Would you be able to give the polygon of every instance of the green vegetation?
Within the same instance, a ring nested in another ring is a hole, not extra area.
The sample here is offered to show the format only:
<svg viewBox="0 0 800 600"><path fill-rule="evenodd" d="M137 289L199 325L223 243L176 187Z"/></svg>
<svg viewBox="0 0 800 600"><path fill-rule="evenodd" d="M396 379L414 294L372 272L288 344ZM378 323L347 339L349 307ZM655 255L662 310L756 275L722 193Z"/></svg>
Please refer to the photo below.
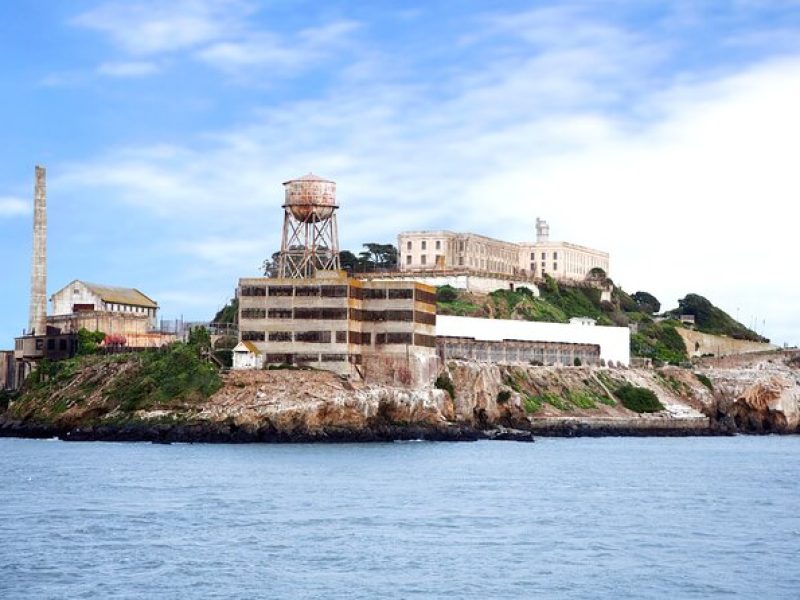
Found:
<svg viewBox="0 0 800 600"><path fill-rule="evenodd" d="M209 331L204 327L194 327L189 330L188 345L199 351L207 350L211 348L211 339Z"/></svg>
<svg viewBox="0 0 800 600"><path fill-rule="evenodd" d="M437 288L437 303L452 303L458 299L459 293L456 289L449 285L445 285Z"/></svg>
<svg viewBox="0 0 800 600"><path fill-rule="evenodd" d="M590 317L597 320L599 324L612 324L609 316L605 314L600 302L601 290L594 287L569 287L561 285L551 277L545 276L545 283L539 286L540 298L562 311L565 315L567 320L573 317Z"/></svg>
<svg viewBox="0 0 800 600"><path fill-rule="evenodd" d="M579 408L586 409L592 409L596 408L596 401L592 394L586 392L570 390L568 393L568 398L570 403Z"/></svg>
<svg viewBox="0 0 800 600"><path fill-rule="evenodd" d="M761 342L768 342L769 340L752 331L731 317L727 313L715 306L708 299L696 294L689 294L678 302L679 307L669 313L678 318L683 315L693 315L695 319L695 329L701 332L718 335L724 335L737 339Z"/></svg>
<svg viewBox="0 0 800 600"><path fill-rule="evenodd" d="M639 311L648 314L658 313L661 309L661 304L656 297L649 293L644 291L639 291L634 294L631 297L635 303Z"/></svg>
<svg viewBox="0 0 800 600"><path fill-rule="evenodd" d="M218 311L211 322L222 324L234 324L238 322L238 318L239 302L238 298L234 298L219 311Z"/></svg>
<svg viewBox="0 0 800 600"><path fill-rule="evenodd" d="M392 269L396 268L398 255L396 247L392 244L373 243L362 244L363 250L357 255L350 251L345 250L340 252L340 263L342 268L351 272L368 272L372 271Z"/></svg>
<svg viewBox="0 0 800 600"><path fill-rule="evenodd" d="M659 412L665 409L658 399L655 393L648 389L634 386L630 384L625 384L614 391L615 395L621 402L628 409L638 413L648 413Z"/></svg>
<svg viewBox="0 0 800 600"><path fill-rule="evenodd" d="M455 399L455 391L453 383L451 379L445 374L440 374L437 378L435 382L435 388L440 389L447 391L452 399Z"/></svg>
<svg viewBox="0 0 800 600"><path fill-rule="evenodd" d="M671 389L678 394L682 394L686 392L686 385L681 381L669 374L664 374L660 372L656 374L656 378L663 384Z"/></svg>
<svg viewBox="0 0 800 600"><path fill-rule="evenodd" d="M683 340L676 330L677 323L673 321L666 321L659 323L650 322L640 325L638 332L631 335L631 352L633 356L652 358L656 363L667 363L677 365L686 362L689 358Z"/></svg>
<svg viewBox="0 0 800 600"><path fill-rule="evenodd" d="M8 390L0 390L0 412L7 410L10 403L16 399L17 395L16 393Z"/></svg>
<svg viewBox="0 0 800 600"><path fill-rule="evenodd" d="M550 405L559 410L568 412L573 410L573 406L560 396L556 394L552 393L545 393L540 396L541 401Z"/></svg>
<svg viewBox="0 0 800 600"><path fill-rule="evenodd" d="M459 291L449 286L444 286L437 292L439 313L445 315L481 316L495 318L564 323L575 317L589 317L597 320L598 325L611 325L624 326L635 324L638 330L631 335L631 355L635 357L651 358L656 366L664 364L682 365L690 361L685 344L677 329L682 326L678 318L682 314L694 314L696 321L696 329L709 333L728 335L735 338L766 341L731 318L702 297L691 294L679 302L680 307L669 313L673 318L655 323L653 317L661 308L661 304L656 297L645 291L638 291L631 296L619 287L612 288L610 301L601 301L602 290L587 283L578 285L566 285L546 276L545 281L538 286L540 296L536 297L530 289L522 287L513 290L499 289L484 297ZM598 272L594 278L587 278L597 285L612 285L603 272Z"/></svg>
<svg viewBox="0 0 800 600"><path fill-rule="evenodd" d="M503 404L507 402L511 397L511 392L507 390L501 390L497 395L496 399L498 404Z"/></svg>
<svg viewBox="0 0 800 600"><path fill-rule="evenodd" d="M536 412L541 408L542 404L541 398L536 396L526 396L523 401L523 405L526 412L530 414Z"/></svg>
<svg viewBox="0 0 800 600"><path fill-rule="evenodd" d="M81 327L77 335L78 340L77 355L82 356L95 354L99 351L100 345L105 340L106 334L103 332L97 331L93 332Z"/></svg>
<svg viewBox="0 0 800 600"><path fill-rule="evenodd" d="M219 375L213 366L200 358L196 348L191 345L177 343L162 349L147 351L130 358L136 362L134 367L123 372L113 383L107 392L109 397L118 401L121 410L128 412L164 405L170 405L201 401L213 395L222 385Z"/></svg>
<svg viewBox="0 0 800 600"><path fill-rule="evenodd" d="M714 388L713 384L709 378L705 374L701 373L695 373L695 377L708 389L713 392Z"/></svg>

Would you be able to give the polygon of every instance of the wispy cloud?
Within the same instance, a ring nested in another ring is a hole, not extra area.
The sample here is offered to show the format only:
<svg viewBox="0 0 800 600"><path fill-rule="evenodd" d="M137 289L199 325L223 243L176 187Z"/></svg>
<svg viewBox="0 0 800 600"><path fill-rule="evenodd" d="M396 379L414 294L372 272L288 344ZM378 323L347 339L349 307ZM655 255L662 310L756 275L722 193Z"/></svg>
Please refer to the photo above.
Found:
<svg viewBox="0 0 800 600"><path fill-rule="evenodd" d="M156 63L148 61L129 61L127 62L106 62L98 66L97 71L100 75L119 78L134 78L147 76L155 73L159 71L159 67Z"/></svg>
<svg viewBox="0 0 800 600"><path fill-rule="evenodd" d="M157 0L144 0L120 1L109 2L73 18L71 22L75 25L105 33L120 47L131 54L145 56L191 48L220 39L241 29L243 19L254 10L250 3L237 0L172 0L168 2Z"/></svg>
<svg viewBox="0 0 800 600"><path fill-rule="evenodd" d="M346 45L349 35L359 27L358 23L351 21L337 21L318 27L302 30L293 36L280 36L271 32L253 33L240 40L214 43L197 52L197 56L203 61L222 70L233 71L256 65L282 69L294 69L303 67L325 58L329 52Z"/></svg>
<svg viewBox="0 0 800 600"><path fill-rule="evenodd" d="M555 236L611 250L613 277L620 283L649 289L668 305L687 291L705 292L711 264L718 279L716 301L732 311L749 284L743 273L760 273L777 290L784 271L765 272L763 248L784 256L792 255L793 218L774 219L796 203L797 185L792 160L800 154L800 127L795 108L800 102L800 61L795 58L755 61L726 68L689 65L663 73L680 49L669 36L647 37L636 28L567 6L507 15L483 15L479 34L461 37L459 69L433 65L446 75L440 80L415 76L416 66L432 60L428 54L396 58L375 51L369 73L352 86L352 70L331 73L332 83L297 100L264 104L228 129L202 132L178 145L122 148L70 167L58 184L135 205L165 223L181 223L174 251L213 265L224 282L256 270L254 255L267 256L278 247L282 180L313 170L338 181L343 245L392 240L399 230L444 227L518 240L531 239L536 215L550 219ZM247 71L251 65L305 66L324 56L325 44L345 44L354 25L343 22L324 33L281 35L237 29L237 35L211 35L181 47L219 69ZM789 307L800 300L800 290L786 300ZM355 68L360 58L352 56L346 66Z"/></svg>
<svg viewBox="0 0 800 600"><path fill-rule="evenodd" d="M159 70L155 62L138 59L179 54L230 74L247 73L253 66L262 66L288 73L311 66L348 45L348 38L359 25L355 21L339 19L295 30L269 29L255 25L250 18L257 12L256 4L239 0L180 0L168 3L150 0L132 0L105 4L71 19L73 25L97 31L108 36L119 49L134 60L103 63L97 70L99 74L116 77L138 77L151 74Z"/></svg>
<svg viewBox="0 0 800 600"><path fill-rule="evenodd" d="M31 202L14 197L0 197L0 218L7 217L12 217L25 215L31 212Z"/></svg>

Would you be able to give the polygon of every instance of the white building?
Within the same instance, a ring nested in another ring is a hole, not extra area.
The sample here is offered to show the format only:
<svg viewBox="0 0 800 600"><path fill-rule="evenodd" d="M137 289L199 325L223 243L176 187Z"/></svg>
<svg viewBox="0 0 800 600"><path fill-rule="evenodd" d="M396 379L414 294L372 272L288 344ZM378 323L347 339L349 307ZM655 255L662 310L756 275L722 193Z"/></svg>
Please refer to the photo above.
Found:
<svg viewBox="0 0 800 600"><path fill-rule="evenodd" d="M447 231L420 231L404 232L398 235L398 267L401 272L417 273L456 272L473 273L500 279L511 276L541 278L547 275L557 280L584 281L592 269L598 268L609 274L609 253L568 242L549 241L549 225L541 219L536 220L536 241L519 243L508 242L470 233L459 233Z"/></svg>
<svg viewBox="0 0 800 600"><path fill-rule="evenodd" d="M115 313L145 317L150 329L156 329L158 306L156 302L138 290L133 288L116 287L85 282L80 280L75 280L51 296L52 307L51 316L55 317L85 313Z"/></svg>
<svg viewBox="0 0 800 600"><path fill-rule="evenodd" d="M546 342L572 344L591 344L600 346L600 359L628 366L630 362L630 330L626 327L588 326L581 324L567 324L479 318L437 315L436 336L450 338L470 338L480 341L494 342L513 341Z"/></svg>
<svg viewBox="0 0 800 600"><path fill-rule="evenodd" d="M263 366L263 356L260 350L252 342L244 341L235 346L232 351L232 368L235 370L246 370L261 369Z"/></svg>

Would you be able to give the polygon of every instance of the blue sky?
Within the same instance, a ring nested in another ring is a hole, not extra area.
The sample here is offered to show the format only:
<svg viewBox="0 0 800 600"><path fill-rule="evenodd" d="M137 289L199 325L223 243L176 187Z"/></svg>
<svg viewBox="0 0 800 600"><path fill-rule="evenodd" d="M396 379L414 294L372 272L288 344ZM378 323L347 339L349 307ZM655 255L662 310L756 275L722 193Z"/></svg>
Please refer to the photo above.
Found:
<svg viewBox="0 0 800 600"><path fill-rule="evenodd" d="M232 294L238 277L257 274L259 263L279 246L282 181L312 171L338 181L342 246L355 249L364 241L393 241L399 230L433 228L465 230L517 241L532 239L535 216L549 219L552 237L609 250L612 278L627 291L650 290L669 308L688 291L702 294L778 342L800 343L800 286L794 278L800 174L800 2L792 0L585 2L260 2L244 0L10 1L0 3L0 249L4 264L0 312L0 347L8 347L27 321L33 168L38 162L48 167L49 237L49 294L75 279L136 287L158 300L165 318L208 319Z"/></svg>

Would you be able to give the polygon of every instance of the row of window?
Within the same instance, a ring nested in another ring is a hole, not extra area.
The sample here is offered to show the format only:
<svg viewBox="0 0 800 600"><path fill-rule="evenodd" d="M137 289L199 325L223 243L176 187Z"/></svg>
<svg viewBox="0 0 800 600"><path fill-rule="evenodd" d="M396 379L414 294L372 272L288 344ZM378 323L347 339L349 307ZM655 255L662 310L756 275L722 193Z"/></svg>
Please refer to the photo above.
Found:
<svg viewBox="0 0 800 600"><path fill-rule="evenodd" d="M370 332L342 331L315 331L291 332L287 331L277 332L270 332L267 337L264 331L242 331L242 341L255 341L288 342L327 344L334 342L338 344L348 343L354 345L371 345L373 336ZM414 345L428 347L436 347L436 337L431 335L415 334L408 332L386 332L375 334L375 345L396 344Z"/></svg>
<svg viewBox="0 0 800 600"><path fill-rule="evenodd" d="M293 297L307 297L344 298L349 297L355 299L372 299L376 300L385 299L414 299L414 288L410 287L404 288L365 288L354 286L350 287L348 292L348 286L241 286L240 291L241 296L252 297Z"/></svg>
<svg viewBox="0 0 800 600"><path fill-rule="evenodd" d="M422 240L420 243L420 250L427 250L427 240ZM441 240L435 240L435 250L441 250L442 246ZM413 241L408 241L406 246L408 251L413 250ZM462 249L463 247L463 241L462 244Z"/></svg>
<svg viewBox="0 0 800 600"><path fill-rule="evenodd" d="M543 261L547 260L547 253L545 252L541 252L541 260ZM530 258L531 262L536 260L536 253L532 251ZM554 251L553 254L552 259L555 261L559 260L558 259L558 252Z"/></svg>
<svg viewBox="0 0 800 600"><path fill-rule="evenodd" d="M292 309L274 309L250 308L242 309L241 314L242 320L253 319L258 320L267 318L282 320L345 320L349 319L362 322L414 322L431 325L435 325L436 314L410 310L368 310L337 308L298 308Z"/></svg>

